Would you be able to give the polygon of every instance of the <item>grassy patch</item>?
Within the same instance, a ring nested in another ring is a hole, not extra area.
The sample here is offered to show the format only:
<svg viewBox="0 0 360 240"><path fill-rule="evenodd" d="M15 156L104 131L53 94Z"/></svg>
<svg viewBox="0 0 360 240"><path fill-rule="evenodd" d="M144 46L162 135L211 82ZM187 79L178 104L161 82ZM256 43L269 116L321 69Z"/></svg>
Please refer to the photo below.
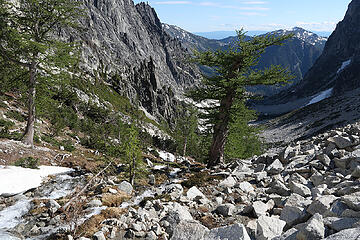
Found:
<svg viewBox="0 0 360 240"><path fill-rule="evenodd" d="M205 186L209 184L209 182L210 182L216 179L222 179L222 177L220 176L212 176L207 172L200 172L194 174L187 180L182 183L183 186L187 188L190 188L194 186Z"/></svg>
<svg viewBox="0 0 360 240"><path fill-rule="evenodd" d="M39 161L39 159L38 158L28 157L26 158L22 158L17 160L14 164L16 166L22 167L25 168L38 169Z"/></svg>

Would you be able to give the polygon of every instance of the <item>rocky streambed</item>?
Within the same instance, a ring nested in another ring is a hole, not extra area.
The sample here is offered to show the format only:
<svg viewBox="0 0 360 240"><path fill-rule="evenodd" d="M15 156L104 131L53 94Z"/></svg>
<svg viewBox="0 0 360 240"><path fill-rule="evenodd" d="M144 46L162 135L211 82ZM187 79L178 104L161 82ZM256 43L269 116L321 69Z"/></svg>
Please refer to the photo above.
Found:
<svg viewBox="0 0 360 240"><path fill-rule="evenodd" d="M0 226L2 239L110 239L170 239L174 240L191 239L226 239L230 240L241 239L332 239L360 239L360 128L356 123L336 130L332 130L309 139L292 143L279 150L269 150L266 154L245 160L237 160L213 169L207 169L202 165L184 158L178 159L177 164L171 163L159 165L154 158L146 159L149 169L148 182L135 188L125 181L119 182L115 176L99 176L73 206L67 212L58 211L69 198L68 194L83 185L93 177L90 173L78 176L60 175L52 178L33 191L11 197L1 198ZM22 208L21 214L4 220L4 214ZM174 161L173 157L169 155L165 160Z"/></svg>

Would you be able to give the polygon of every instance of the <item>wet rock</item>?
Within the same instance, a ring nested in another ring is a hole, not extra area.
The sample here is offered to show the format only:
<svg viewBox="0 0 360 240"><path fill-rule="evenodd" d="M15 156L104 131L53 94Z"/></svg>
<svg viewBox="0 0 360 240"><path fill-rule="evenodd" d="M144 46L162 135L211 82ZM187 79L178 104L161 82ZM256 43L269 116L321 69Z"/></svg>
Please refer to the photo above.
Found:
<svg viewBox="0 0 360 240"><path fill-rule="evenodd" d="M264 216L260 216L257 221L256 235L256 239L262 240L273 239L273 238L281 235L286 224L286 222L276 218Z"/></svg>
<svg viewBox="0 0 360 240"><path fill-rule="evenodd" d="M309 221L305 223L305 225L301 228L297 234L296 238L299 240L306 240L323 239L325 235L325 227L324 225L322 216L320 214L316 213Z"/></svg>

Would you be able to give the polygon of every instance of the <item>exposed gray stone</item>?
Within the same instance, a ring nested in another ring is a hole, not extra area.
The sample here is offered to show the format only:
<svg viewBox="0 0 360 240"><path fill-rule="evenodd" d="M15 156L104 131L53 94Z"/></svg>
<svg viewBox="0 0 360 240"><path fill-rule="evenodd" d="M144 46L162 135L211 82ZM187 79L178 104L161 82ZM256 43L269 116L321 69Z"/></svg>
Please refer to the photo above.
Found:
<svg viewBox="0 0 360 240"><path fill-rule="evenodd" d="M204 194L195 186L194 186L190 188L186 194L187 198L191 200L193 200L198 197L201 198L205 199L206 198Z"/></svg>
<svg viewBox="0 0 360 240"><path fill-rule="evenodd" d="M296 193L304 197L310 196L311 194L311 190L306 186L300 183L294 182L290 182L289 185L290 190L294 193Z"/></svg>
<svg viewBox="0 0 360 240"><path fill-rule="evenodd" d="M307 209L307 213L308 212L313 215L317 213L318 213L324 216L330 211L331 204L338 198L332 195L326 195L321 197L320 197L313 201Z"/></svg>
<svg viewBox="0 0 360 240"><path fill-rule="evenodd" d="M251 240L247 232L245 227L241 224L235 224L230 226L212 229L208 235L209 236L206 236L204 240L231 240Z"/></svg>
<svg viewBox="0 0 360 240"><path fill-rule="evenodd" d="M252 203L253 213L254 211L255 216L259 217L265 215L267 214L265 213L269 210L269 206L261 201L256 201Z"/></svg>
<svg viewBox="0 0 360 240"><path fill-rule="evenodd" d="M254 191L254 187L248 182L241 182L238 187L244 192L247 193L252 192Z"/></svg>
<svg viewBox="0 0 360 240"><path fill-rule="evenodd" d="M276 194L283 196L289 196L290 194L290 189L285 186L285 184L280 181L276 180L273 180L269 186L269 188L265 191L269 194L273 193Z"/></svg>
<svg viewBox="0 0 360 240"><path fill-rule="evenodd" d="M322 216L320 214L316 213L309 221L305 223L305 224L299 231L296 236L298 240L306 240L323 239L325 235L325 227L324 225Z"/></svg>
<svg viewBox="0 0 360 240"><path fill-rule="evenodd" d="M356 178L360 178L360 166L357 166L353 171L351 175L352 177Z"/></svg>
<svg viewBox="0 0 360 240"><path fill-rule="evenodd" d="M232 188L233 187L235 186L236 182L236 180L231 176L228 177L219 183L219 186Z"/></svg>
<svg viewBox="0 0 360 240"><path fill-rule="evenodd" d="M331 160L326 154L322 154L318 156L317 155L317 159L319 159L324 165L328 167L329 165L330 167Z"/></svg>
<svg viewBox="0 0 360 240"><path fill-rule="evenodd" d="M306 199L301 196L297 194L292 194L287 200L284 207L282 213L281 211L280 219L285 221L286 222L288 226L292 226L301 222L308 218L308 214L305 209L307 206L311 204L311 201Z"/></svg>
<svg viewBox="0 0 360 240"><path fill-rule="evenodd" d="M360 232L360 228L351 228L353 229L349 229L343 230L337 233L331 235L324 239L327 240L359 240Z"/></svg>
<svg viewBox="0 0 360 240"><path fill-rule="evenodd" d="M342 196L341 199L345 204L351 208L356 211L360 211L360 192L358 192L350 195Z"/></svg>
<svg viewBox="0 0 360 240"><path fill-rule="evenodd" d="M280 236L274 238L271 240L296 240L296 236L298 232L299 231L295 228L292 228L288 230Z"/></svg>
<svg viewBox="0 0 360 240"><path fill-rule="evenodd" d="M221 215L226 217L229 216L233 215L235 208L236 207L232 204L228 203L224 204L222 204L218 206L215 210L215 212Z"/></svg>
<svg viewBox="0 0 360 240"><path fill-rule="evenodd" d="M256 239L261 240L273 239L275 237L280 236L286 224L286 222L276 218L264 216L260 216L257 221L256 235Z"/></svg>
<svg viewBox="0 0 360 240"><path fill-rule="evenodd" d="M199 223L200 222L194 221L181 221L181 222L177 224L173 231L172 237L169 239L174 240L187 240L191 239L198 240L203 240L205 235L209 232L209 229Z"/></svg>
<svg viewBox="0 0 360 240"><path fill-rule="evenodd" d="M106 239L103 232L101 231L97 232L93 235L93 236L95 240L106 240Z"/></svg>
<svg viewBox="0 0 360 240"><path fill-rule="evenodd" d="M121 183L117 185L118 189L128 194L132 194L133 189L132 185L128 182L126 181L125 181L121 182Z"/></svg>
<svg viewBox="0 0 360 240"><path fill-rule="evenodd" d="M92 200L86 205L89 207L98 207L102 206L102 204L101 200L95 199L93 200Z"/></svg>
<svg viewBox="0 0 360 240"><path fill-rule="evenodd" d="M351 138L339 136L334 136L336 137L331 137L327 139L330 142L334 143L338 148L343 149L344 149L351 146L352 145L352 141L349 139Z"/></svg>
<svg viewBox="0 0 360 240"><path fill-rule="evenodd" d="M330 228L335 230L337 232L346 229L354 227L355 224L360 221L360 219L358 218L344 218L332 217L328 217L324 219L324 224Z"/></svg>
<svg viewBox="0 0 360 240"><path fill-rule="evenodd" d="M266 168L267 173L271 175L275 175L281 173L284 169L283 164L279 161L281 160L277 159L275 161Z"/></svg>

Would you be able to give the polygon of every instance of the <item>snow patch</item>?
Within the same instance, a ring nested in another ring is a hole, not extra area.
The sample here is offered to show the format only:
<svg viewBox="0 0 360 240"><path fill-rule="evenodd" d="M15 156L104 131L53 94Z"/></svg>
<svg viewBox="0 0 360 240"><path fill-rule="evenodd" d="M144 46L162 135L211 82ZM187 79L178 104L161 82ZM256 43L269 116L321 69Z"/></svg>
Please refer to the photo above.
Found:
<svg viewBox="0 0 360 240"><path fill-rule="evenodd" d="M330 97L332 93L333 89L334 88L331 88L321 92L320 94L313 96L311 100L310 101L306 106L319 102L325 99Z"/></svg>
<svg viewBox="0 0 360 240"><path fill-rule="evenodd" d="M0 196L10 196L15 195L40 186L42 182L43 178L44 178L50 175L55 175L68 173L73 171L73 169L63 167L49 166L40 166L39 169L31 169L13 166L0 166Z"/></svg>
<svg viewBox="0 0 360 240"><path fill-rule="evenodd" d="M176 159L174 155L170 153L163 151L158 151L159 155L159 157L165 161L171 162L175 162L175 158Z"/></svg>
<svg viewBox="0 0 360 240"><path fill-rule="evenodd" d="M351 61L351 59L343 62L341 67L338 69L337 74L341 72L343 70L349 65L350 65Z"/></svg>
<svg viewBox="0 0 360 240"><path fill-rule="evenodd" d="M13 205L7 208L6 208L0 212L0 229L9 229L14 227L19 224L22 220L21 217L29 211L31 206L30 201L30 200L25 197L23 197L23 198L19 200Z"/></svg>

